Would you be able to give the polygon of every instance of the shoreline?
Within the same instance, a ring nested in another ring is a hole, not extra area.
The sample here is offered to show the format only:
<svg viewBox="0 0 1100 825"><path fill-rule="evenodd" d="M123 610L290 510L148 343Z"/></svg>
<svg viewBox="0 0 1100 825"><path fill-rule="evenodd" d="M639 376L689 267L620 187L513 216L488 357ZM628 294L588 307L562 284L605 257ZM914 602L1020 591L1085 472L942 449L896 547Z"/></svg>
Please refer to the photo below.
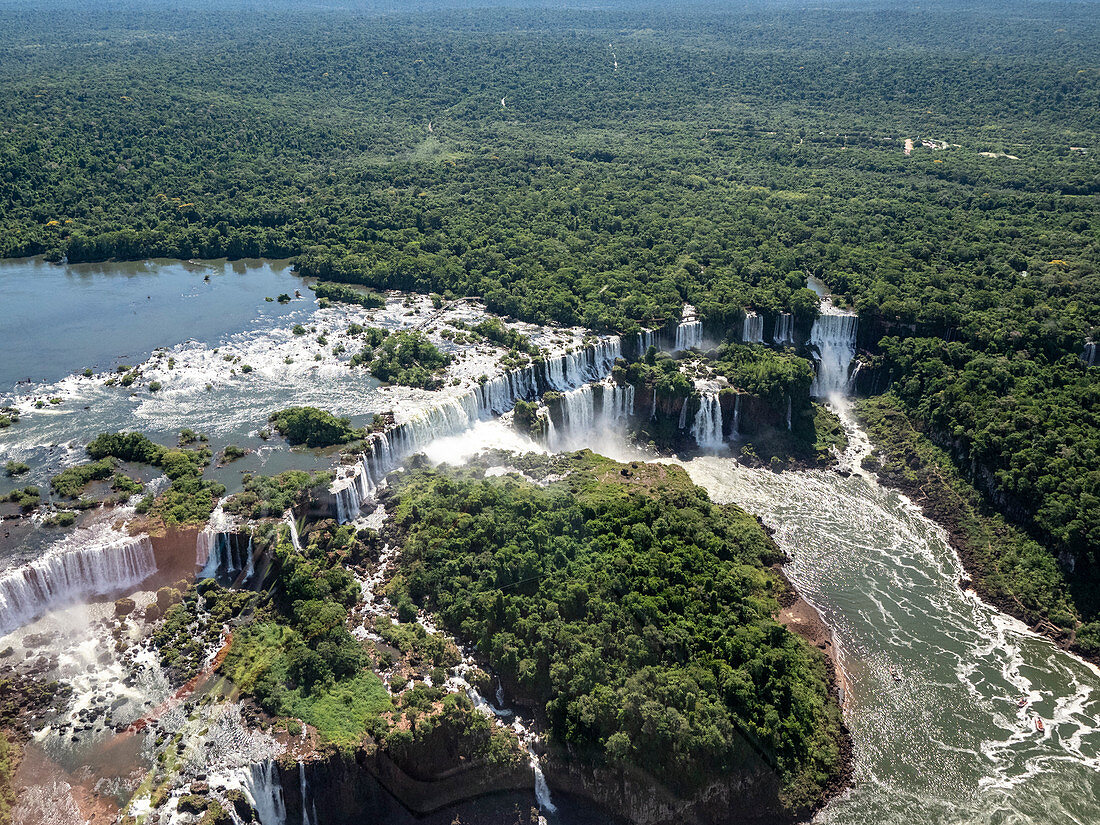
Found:
<svg viewBox="0 0 1100 825"><path fill-rule="evenodd" d="M780 608L775 620L824 654L827 672L827 683L830 694L836 699L840 714L841 735L838 742L840 757L839 769L836 777L826 789L818 805L814 807L806 821L810 822L817 813L851 788L854 782L854 744L844 717L850 685L841 665L833 631L825 622L818 610L801 595L780 566L774 568L787 589L779 596Z"/></svg>
<svg viewBox="0 0 1100 825"><path fill-rule="evenodd" d="M1000 590L988 580L990 559L984 557L972 546L962 523L967 517L981 521L986 517L979 513L966 514L959 506L944 500L948 495L960 496L922 458L918 467L913 468L920 478L910 479L898 473L875 469L874 474L883 487L902 494L926 517L944 530L948 544L958 557L963 572L956 585L963 591L972 593L989 607L1022 623L1033 633L1094 668L1100 664L1100 655L1088 655L1074 647L1075 633L1056 626L1041 612L1024 606L1007 587ZM884 439L881 430L870 422L864 412L857 407L852 410L868 437L875 452L890 459L903 460L903 456ZM926 439L903 413L899 411L917 438Z"/></svg>

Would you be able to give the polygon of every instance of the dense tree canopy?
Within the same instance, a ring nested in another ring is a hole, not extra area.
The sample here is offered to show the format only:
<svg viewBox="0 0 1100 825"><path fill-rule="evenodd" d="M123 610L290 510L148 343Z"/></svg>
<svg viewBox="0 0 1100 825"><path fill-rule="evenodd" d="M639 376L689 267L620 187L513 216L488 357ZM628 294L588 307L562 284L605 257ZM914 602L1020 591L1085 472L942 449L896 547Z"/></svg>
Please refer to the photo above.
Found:
<svg viewBox="0 0 1100 825"><path fill-rule="evenodd" d="M822 655L774 621L779 584L767 567L781 559L778 549L753 518L734 506L714 506L677 466L621 465L585 452L563 459L543 459L567 477L544 488L517 478L481 477L479 471L418 471L395 481L394 523L404 544L390 596L399 604L408 599L435 611L458 636L475 643L510 688L544 707L552 737L602 762L639 766L681 791L690 791L760 756L778 768L788 804L796 807L816 799L838 767L838 710L827 694Z"/></svg>
<svg viewBox="0 0 1100 825"><path fill-rule="evenodd" d="M382 5L273 5L262 14L241 4L36 4L18 0L0 12L0 253L76 261L147 257L296 256L299 272L333 282L481 297L499 313L628 333L677 320L686 300L713 326L735 325L747 307L769 318L789 310L805 329L817 308L805 278L813 273L860 316L860 344L898 387L897 397L1006 513L1052 549L1086 560L1097 548L1096 398L1100 372L1077 361L1086 339L1100 335L1100 74L1095 57L1100 21L1089 3L1001 3L992 17L987 5L950 0L932 6L866 2L842 6L610 3L594 9L500 8L472 11L441 2L424 14ZM734 380L773 387L805 378L767 366L738 366ZM686 392L681 378L654 374L665 397ZM429 368L401 369L395 379L430 383Z"/></svg>

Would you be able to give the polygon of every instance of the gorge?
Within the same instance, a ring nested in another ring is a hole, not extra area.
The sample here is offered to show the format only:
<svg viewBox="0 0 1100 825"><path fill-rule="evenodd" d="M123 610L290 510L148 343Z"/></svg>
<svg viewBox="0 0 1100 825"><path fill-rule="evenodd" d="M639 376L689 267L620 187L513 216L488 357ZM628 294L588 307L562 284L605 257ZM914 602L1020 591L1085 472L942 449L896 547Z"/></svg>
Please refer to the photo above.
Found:
<svg viewBox="0 0 1100 825"><path fill-rule="evenodd" d="M695 379L677 406L657 402L656 390L630 383L615 369L623 351L617 338L607 337L473 384L471 390L430 394L370 437L313 506L313 519L328 514L339 522L370 522L387 474L421 451L433 462L458 460L485 450L557 452L591 446L621 461L669 461L630 443L628 435L656 415L670 421L684 444L700 447L702 455L680 459L688 473L718 501L733 501L762 517L788 557L785 572L828 621L843 677L844 712L854 740L855 787L819 814L826 822L860 822L869 810L891 822L917 807L943 815L945 797L922 792L915 778L930 782L940 767L916 760L904 771L882 754L883 742L912 724L910 715L956 704L941 693L954 681L970 700L969 717L986 720L952 741L960 753L998 753L995 773L974 772L963 755L956 771L953 821L963 822L1035 799L1035 787L1086 768L1095 755L1093 728L1087 722L1093 673L956 588L960 568L941 531L858 468L869 446L845 410L858 329L853 317L826 311L803 333L818 361L812 392L829 391L847 430L849 449L840 460L841 474L829 469L771 471L746 468L726 454L754 427L745 410L756 410L782 431L791 400L782 396L770 411L763 400L711 380ZM384 801L402 787L389 768L362 769L310 755L312 744L288 764L285 756L300 747L276 738L220 759L195 763L216 771L226 805L238 787L264 824L303 821L324 825L369 808L404 817ZM4 574L5 597L15 606L12 629L77 599L128 594L158 569L148 538L125 539L113 527L64 539L41 562ZM178 552L191 575L245 588L266 562L248 527L218 514ZM591 777L580 784L556 761L544 766L535 761L542 783L515 772L504 786L470 785L536 795L545 816L582 823L589 814L576 792L614 806L626 802L594 791ZM314 787L344 781L367 784L339 806L318 803ZM1031 717L1012 712L1017 692L1047 718L1047 730L1040 739L1022 734ZM534 412L539 432L515 431L514 406L547 397ZM883 547L911 580L889 572L874 555L859 563L854 547ZM942 675L926 673L922 664L932 648L960 663ZM34 573L50 560L75 574L50 577L50 589L33 585ZM666 335L672 347L703 335L689 322ZM233 704L214 712L220 723L248 730ZM895 670L909 686L904 703L892 699ZM935 616L951 629L923 631L918 616ZM949 653L934 646L940 634L961 640ZM914 608L915 581L928 591L928 604ZM287 517L291 545L300 549L295 518ZM1047 680L1036 680L1030 661L1042 661ZM448 804L481 805L451 791ZM491 704L466 682L470 696L487 709ZM651 404L635 403L640 390L652 393ZM224 643L213 636L207 662ZM865 543L871 525L884 536ZM1016 650L1008 661L998 658L1000 648ZM888 630L903 622L911 636ZM708 364L692 355L680 364ZM35 426L33 410L21 425ZM868 579L851 578L858 567ZM637 807L634 821L646 821Z"/></svg>
<svg viewBox="0 0 1100 825"><path fill-rule="evenodd" d="M0 766L0 825L971 825L1053 825L1100 822L1100 75L1096 2L789 3L626 0L574 3L356 0L352 3L14 0L0 6Z"/></svg>

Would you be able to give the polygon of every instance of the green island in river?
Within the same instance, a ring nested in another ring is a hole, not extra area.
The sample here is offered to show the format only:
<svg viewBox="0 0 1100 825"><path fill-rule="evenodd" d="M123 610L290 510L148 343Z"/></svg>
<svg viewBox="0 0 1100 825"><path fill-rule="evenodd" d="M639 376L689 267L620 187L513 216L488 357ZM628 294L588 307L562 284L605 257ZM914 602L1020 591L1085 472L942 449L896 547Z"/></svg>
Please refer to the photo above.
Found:
<svg viewBox="0 0 1100 825"><path fill-rule="evenodd" d="M1095 0L912 4L610 0L604 4L356 0L350 3L11 0L0 9L0 466L0 825L345 825L597 825L792 823L922 825L1100 820L1100 209L1100 5Z"/></svg>

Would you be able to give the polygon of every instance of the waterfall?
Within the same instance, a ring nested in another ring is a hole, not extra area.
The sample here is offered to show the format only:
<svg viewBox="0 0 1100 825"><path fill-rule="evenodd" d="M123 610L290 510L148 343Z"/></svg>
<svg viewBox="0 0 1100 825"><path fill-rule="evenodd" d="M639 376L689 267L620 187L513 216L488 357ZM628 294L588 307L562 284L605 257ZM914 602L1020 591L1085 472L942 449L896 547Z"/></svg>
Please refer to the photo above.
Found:
<svg viewBox="0 0 1100 825"><path fill-rule="evenodd" d="M650 346L658 346L657 337L657 333L652 330L642 330L637 336L637 357L640 358L644 357Z"/></svg>
<svg viewBox="0 0 1100 825"><path fill-rule="evenodd" d="M849 379L848 370L854 357L858 319L855 315L841 313L826 303L813 326L811 334L811 344L816 348L818 355L817 371L810 392L812 396L823 398L847 393Z"/></svg>
<svg viewBox="0 0 1100 825"><path fill-rule="evenodd" d="M742 396L740 392L735 395L735 403L733 417L731 438L736 439L740 438L740 420Z"/></svg>
<svg viewBox="0 0 1100 825"><path fill-rule="evenodd" d="M756 344L763 343L763 334L764 318L753 311L747 309L745 316L743 327L742 342L748 344Z"/></svg>
<svg viewBox="0 0 1100 825"><path fill-rule="evenodd" d="M701 345L702 339L702 323L698 320L694 306L686 303L682 306L681 321L677 327L675 334L674 351L684 351Z"/></svg>
<svg viewBox="0 0 1100 825"><path fill-rule="evenodd" d="M223 531L207 526L196 536L196 564L202 568L196 577L200 580L209 578L220 579L232 583L243 570L245 580L251 577L253 571L252 550L252 538L250 534L246 548L241 548L239 535L235 532Z"/></svg>
<svg viewBox="0 0 1100 825"><path fill-rule="evenodd" d="M774 344L786 344L794 342L793 335L793 315L789 313L779 313L776 317L772 339Z"/></svg>
<svg viewBox="0 0 1100 825"><path fill-rule="evenodd" d="M788 401L786 415L786 423L788 431L791 431L792 427L792 398L788 393Z"/></svg>
<svg viewBox="0 0 1100 825"><path fill-rule="evenodd" d="M536 799L539 807L540 813L544 811L551 814L556 813L556 806L552 803L550 791L538 759L533 752L530 756L530 764L533 770L534 776L534 787Z"/></svg>
<svg viewBox="0 0 1100 825"><path fill-rule="evenodd" d="M561 426L552 426L548 434L547 442L551 449L558 451L569 449L579 438L581 445L596 432L617 432L617 424L634 414L634 387L630 385L621 386L609 379L599 383L588 384L562 394L557 402Z"/></svg>
<svg viewBox="0 0 1100 825"><path fill-rule="evenodd" d="M534 395L546 389L564 391L575 388L586 382L599 380L609 374L617 358L621 357L621 341L616 335L571 353L547 358L541 365L544 370L543 382L532 380L530 395ZM505 409L495 410L482 410L482 413L498 413L510 410L517 398L525 397L521 395L509 400ZM538 370L530 367L532 377L537 375ZM503 380L503 376L494 380Z"/></svg>
<svg viewBox="0 0 1100 825"><path fill-rule="evenodd" d="M300 552L302 549L296 524L292 510L288 510L284 517L284 519L288 526L290 535L291 543L295 551Z"/></svg>
<svg viewBox="0 0 1100 825"><path fill-rule="evenodd" d="M242 783L244 792L248 795L262 825L286 825L286 809L281 785L274 760L268 760L262 763L252 765Z"/></svg>
<svg viewBox="0 0 1100 825"><path fill-rule="evenodd" d="M1097 348L1098 346L1096 342L1089 340L1085 342L1081 358L1084 363L1089 367L1096 365L1097 361Z"/></svg>
<svg viewBox="0 0 1100 825"><path fill-rule="evenodd" d="M677 428L682 431L686 428L687 424L688 399L684 399L680 412Z"/></svg>
<svg viewBox="0 0 1100 825"><path fill-rule="evenodd" d="M720 402L717 393L705 392L700 397L701 403L694 420L691 432L699 447L706 449L715 449L720 448L724 445L722 414Z"/></svg>
<svg viewBox="0 0 1100 825"><path fill-rule="evenodd" d="M95 596L104 596L131 591L158 569L149 536L130 536L107 525L79 529L47 548L44 554L29 563L0 573L0 635L6 634L34 620L48 611Z"/></svg>
<svg viewBox="0 0 1100 825"><path fill-rule="evenodd" d="M304 764L303 760L298 763L299 770L302 813L302 825L316 825L316 811L315 800L310 800L307 806L308 788ZM310 813L312 810L312 817Z"/></svg>
<svg viewBox="0 0 1100 825"><path fill-rule="evenodd" d="M594 423L596 415L596 400L594 387L586 386L564 393L560 399L560 406L563 428L567 432L575 433L580 432L588 433L594 429Z"/></svg>
<svg viewBox="0 0 1100 825"><path fill-rule="evenodd" d="M621 339L614 335L571 352L549 357L535 364L502 374L461 395L447 398L429 408L419 411L386 433L377 433L370 435L368 447L350 473L333 484L331 491L335 499L338 520L342 523L359 518L363 501L372 497L379 482L405 458L437 438L460 434L480 420L495 417L511 410L517 400L534 398L549 390L567 393L590 382L599 381L609 375L616 360L622 356ZM633 410L633 391L631 387L629 405Z"/></svg>
<svg viewBox="0 0 1100 825"><path fill-rule="evenodd" d="M247 546L245 552L246 564L245 571L241 580L242 583L249 581L253 576L255 572L253 553L253 536L250 530Z"/></svg>
<svg viewBox="0 0 1100 825"><path fill-rule="evenodd" d="M674 351L681 351L700 346L702 339L702 322L695 320L682 322L677 326L675 336Z"/></svg>
<svg viewBox="0 0 1100 825"><path fill-rule="evenodd" d="M362 455L351 475L333 485L333 490L337 511L337 519L340 524L356 520L360 516L362 502L372 496L376 487L368 467L363 464Z"/></svg>

